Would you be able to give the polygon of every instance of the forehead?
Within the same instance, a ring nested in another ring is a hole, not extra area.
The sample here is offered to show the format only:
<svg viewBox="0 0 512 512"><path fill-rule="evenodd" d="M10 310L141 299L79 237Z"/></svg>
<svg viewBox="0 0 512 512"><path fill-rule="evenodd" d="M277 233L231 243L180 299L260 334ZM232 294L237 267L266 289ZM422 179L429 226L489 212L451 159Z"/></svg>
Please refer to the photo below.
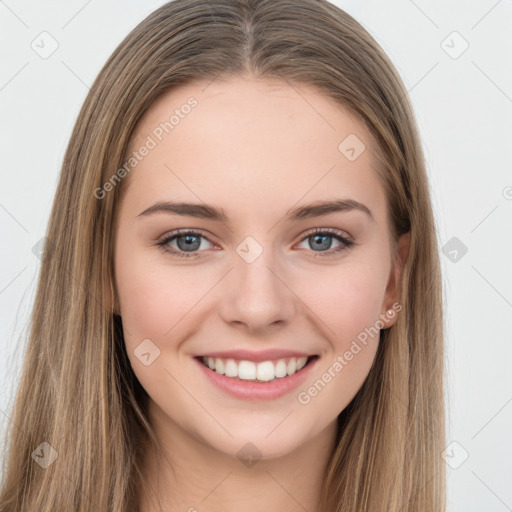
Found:
<svg viewBox="0 0 512 512"><path fill-rule="evenodd" d="M376 173L375 145L372 136L355 114L311 86L297 85L278 80L265 80L239 77L224 81L198 82L177 88L160 96L141 119L130 141L128 156L146 146L151 148L130 173L126 199L135 207L149 206L148 201L179 200L219 204L229 214L229 207L255 212L263 210L279 212L297 203L347 197L365 203L371 203L378 214L385 211L385 196Z"/></svg>

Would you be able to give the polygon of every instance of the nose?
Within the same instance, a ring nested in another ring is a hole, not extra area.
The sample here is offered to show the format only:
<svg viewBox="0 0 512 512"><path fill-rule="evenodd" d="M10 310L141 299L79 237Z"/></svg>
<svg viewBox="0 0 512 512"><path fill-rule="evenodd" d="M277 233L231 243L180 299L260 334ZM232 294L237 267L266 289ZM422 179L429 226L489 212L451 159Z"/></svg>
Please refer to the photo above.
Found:
<svg viewBox="0 0 512 512"><path fill-rule="evenodd" d="M272 256L271 251L264 251L255 261L249 262L235 255L233 268L226 277L219 310L224 321L237 328L244 329L253 335L264 334L277 328L289 324L296 313L297 307L293 292L293 287L287 280L284 271L279 271L275 260Z"/></svg>

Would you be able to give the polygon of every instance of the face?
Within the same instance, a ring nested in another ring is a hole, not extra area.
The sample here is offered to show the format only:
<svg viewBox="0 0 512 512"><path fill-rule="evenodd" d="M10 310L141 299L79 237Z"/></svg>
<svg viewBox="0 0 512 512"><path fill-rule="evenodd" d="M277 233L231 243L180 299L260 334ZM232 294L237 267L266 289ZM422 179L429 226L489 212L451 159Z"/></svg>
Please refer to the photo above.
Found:
<svg viewBox="0 0 512 512"><path fill-rule="evenodd" d="M234 457L250 441L264 458L274 458L290 452L332 428L337 418L363 384L371 368L379 342L378 330L393 325L397 315L395 290L399 270L393 262L385 193L376 175L371 136L356 117L313 88L239 76L228 81L188 85L162 95L144 115L131 140L129 153L138 152L132 169L121 186L126 187L117 215L115 238L115 277L127 351L135 374L150 397L150 416L157 433L177 431L211 449Z"/></svg>

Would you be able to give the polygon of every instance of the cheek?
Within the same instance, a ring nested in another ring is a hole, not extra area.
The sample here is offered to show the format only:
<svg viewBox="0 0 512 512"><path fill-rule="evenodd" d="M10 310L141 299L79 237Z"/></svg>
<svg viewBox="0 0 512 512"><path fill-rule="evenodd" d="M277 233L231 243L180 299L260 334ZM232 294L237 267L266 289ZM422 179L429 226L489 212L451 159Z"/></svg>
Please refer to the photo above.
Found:
<svg viewBox="0 0 512 512"><path fill-rule="evenodd" d="M317 280L314 288L305 302L312 305L320 320L315 323L322 326L322 332L326 342L325 358L313 380L301 390L297 397L300 404L307 405L306 409L311 413L310 407L314 408L318 421L330 421L346 407L360 389L368 375L376 355L380 338L380 331L375 325L379 317L384 290L381 273L372 271L372 267L361 265L353 265L324 280Z"/></svg>
<svg viewBox="0 0 512 512"><path fill-rule="evenodd" d="M116 281L119 297L126 349L133 371L143 387L157 403L165 403L171 394L180 394L177 390L172 391L172 380L166 370L170 369L169 352L176 350L185 332L190 335L196 327L190 324L194 318L195 306L207 292L211 284L195 279L189 270L181 269L170 270L168 266L154 263L154 254L133 251L116 260ZM183 382L185 376L180 376L181 369L177 367L172 369L172 373ZM151 362L146 366L141 355L149 352ZM145 340L151 340L150 344Z"/></svg>
<svg viewBox="0 0 512 512"><path fill-rule="evenodd" d="M181 301L183 290L182 283L169 279L169 272L165 273L165 265L155 263L155 256L159 249L151 247L135 250L126 233L121 233L117 241L115 257L115 275L126 342L128 346L136 345L146 338L153 340L158 344L163 335L172 328L177 311L185 307Z"/></svg>
<svg viewBox="0 0 512 512"><path fill-rule="evenodd" d="M133 337L154 339L163 341L172 329L180 322L207 291L209 286L207 282L198 282L189 269L179 269L175 272L171 272L165 265L151 265L148 258L137 257L133 255L123 259L118 265L116 273L116 279L120 302L123 324Z"/></svg>
<svg viewBox="0 0 512 512"><path fill-rule="evenodd" d="M318 273L314 280L310 280L309 285L303 282L302 294L304 301L318 318L325 328L325 335L329 339L336 349L343 349L347 342L358 335L364 329L374 325L380 314L385 288L382 270L376 266L362 264L348 265L335 270L332 268L322 273Z"/></svg>

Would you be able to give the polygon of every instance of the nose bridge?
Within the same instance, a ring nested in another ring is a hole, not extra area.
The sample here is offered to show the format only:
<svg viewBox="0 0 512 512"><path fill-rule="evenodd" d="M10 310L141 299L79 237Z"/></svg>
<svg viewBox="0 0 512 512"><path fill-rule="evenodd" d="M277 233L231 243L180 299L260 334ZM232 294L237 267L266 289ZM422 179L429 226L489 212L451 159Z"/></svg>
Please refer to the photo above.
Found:
<svg viewBox="0 0 512 512"><path fill-rule="evenodd" d="M229 278L231 284L229 291L224 297L221 312L225 321L245 324L252 331L262 329L273 324L286 322L290 320L294 310L292 294L281 280L283 278L279 274L276 256L270 245L264 247L251 237L247 237L236 249L233 262L234 266Z"/></svg>

